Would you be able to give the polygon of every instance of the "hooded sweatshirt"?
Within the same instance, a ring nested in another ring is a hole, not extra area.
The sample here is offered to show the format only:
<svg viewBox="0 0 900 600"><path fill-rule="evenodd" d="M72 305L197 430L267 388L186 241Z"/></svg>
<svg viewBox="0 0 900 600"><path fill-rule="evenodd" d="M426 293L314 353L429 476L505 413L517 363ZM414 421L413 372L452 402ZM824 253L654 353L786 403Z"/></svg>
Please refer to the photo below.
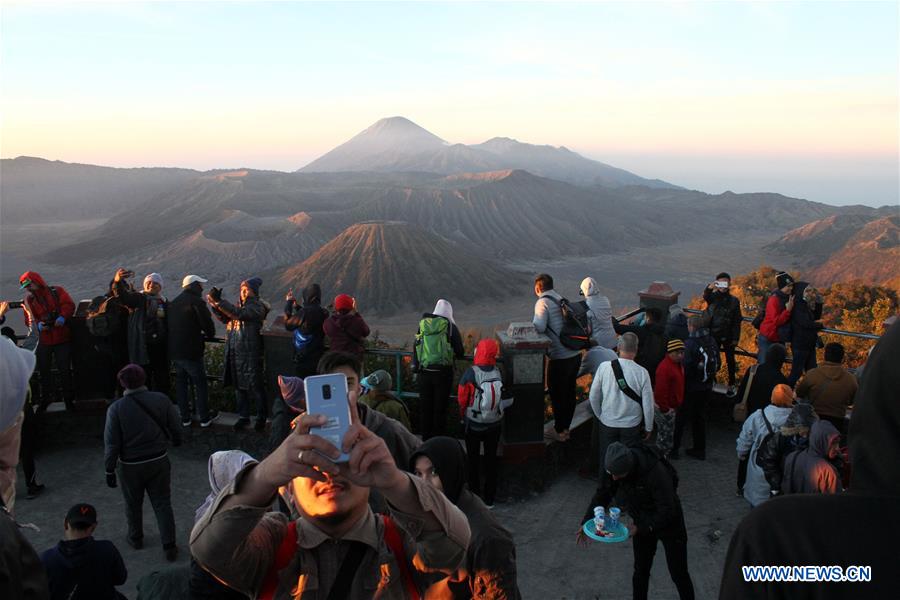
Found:
<svg viewBox="0 0 900 600"><path fill-rule="evenodd" d="M900 369L896 369L896 359L900 354L900 327L894 325L886 332L873 351L850 424L850 457L853 469L849 491L841 494L794 494L776 498L751 511L737 527L728 549L719 596L720 600L749 599L879 600L896 597L900 586L900 545L897 541L900 530L900 478L896 467L900 462ZM856 583L752 583L744 580L742 565L834 565L842 567L863 565L871 567L871 581Z"/></svg>
<svg viewBox="0 0 900 600"><path fill-rule="evenodd" d="M758 464L756 459L760 445L770 432L763 418L764 414L772 429L772 433L779 431L792 412L792 407L782 407L771 404L751 414L744 423L736 442L736 447L738 459L748 459L747 476L743 491L744 498L753 506L757 506L770 498L771 487L766 478L763 468Z"/></svg>
<svg viewBox="0 0 900 600"><path fill-rule="evenodd" d="M76 305L68 293L62 286L54 286L52 291L45 281L37 272L27 271L20 278L20 282L29 278L37 289L33 292L27 290L23 301L28 307L30 311L24 311L25 326L32 326L32 316L35 324L40 323L53 326L44 326L40 334L40 344L49 346L65 343L71 341L71 333L68 322L74 316ZM64 317L65 323L61 326L56 325L54 315Z"/></svg>
<svg viewBox="0 0 900 600"><path fill-rule="evenodd" d="M836 418L844 418L847 406L852 404L858 388L857 380L840 364L826 361L820 366L807 372L805 376L799 381L796 387L796 392L798 397L808 398L814 407L818 415Z"/></svg>
<svg viewBox="0 0 900 600"><path fill-rule="evenodd" d="M791 330L790 326L791 316L791 311L788 311L786 305L790 297L780 290L775 290L769 297L766 304L765 312L765 316L758 331L771 343L779 342L784 343L790 342L791 338Z"/></svg>
<svg viewBox="0 0 900 600"><path fill-rule="evenodd" d="M51 600L88 600L116 600L115 586L124 584L127 578L127 571L121 555L111 541L97 540L91 537L74 540L62 540L54 547L42 553L41 560L47 572ZM71 595L77 585L77 590Z"/></svg>
<svg viewBox="0 0 900 600"><path fill-rule="evenodd" d="M324 333L330 340L330 350L348 352L362 357L365 351L364 338L368 337L370 329L360 314L356 312L344 311L336 311L325 320L323 326Z"/></svg>
<svg viewBox="0 0 900 600"><path fill-rule="evenodd" d="M829 446L834 438L838 438L840 434L830 421L820 420L812 425L809 436L809 445L806 449L796 451L788 455L785 460L782 487L783 493L811 493L834 494L842 490L840 473L828 457Z"/></svg>
<svg viewBox="0 0 900 600"><path fill-rule="evenodd" d="M597 345L610 349L615 348L617 344L617 337L612 324L612 311L609 298L601 294L595 280L588 276L581 283L580 289L589 310L593 332L591 338Z"/></svg>
<svg viewBox="0 0 900 600"><path fill-rule="evenodd" d="M467 466L466 455L458 440L447 437L434 437L423 443L411 458L409 470L414 470L418 456L428 456L441 480L444 495L464 513L470 525L471 537L467 551L464 568L449 577L438 580L429 587L424 596L430 598L461 598L518 600L521 596L517 587L515 544L511 533L498 522L480 499L467 489Z"/></svg>

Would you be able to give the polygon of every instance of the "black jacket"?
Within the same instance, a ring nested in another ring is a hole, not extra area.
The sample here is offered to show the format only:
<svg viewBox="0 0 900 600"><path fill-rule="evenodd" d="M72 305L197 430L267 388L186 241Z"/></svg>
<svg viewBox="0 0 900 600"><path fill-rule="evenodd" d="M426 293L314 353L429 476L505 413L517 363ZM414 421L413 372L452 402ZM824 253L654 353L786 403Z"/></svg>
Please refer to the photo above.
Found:
<svg viewBox="0 0 900 600"><path fill-rule="evenodd" d="M824 326L816 321L821 318L823 306L820 302L811 307L803 298L803 294L809 284L805 282L797 282L794 288L795 304L791 314L791 342L793 351L802 350L811 351L815 350L818 333Z"/></svg>
<svg viewBox="0 0 900 600"><path fill-rule="evenodd" d="M709 333L708 329L700 329L692 333L685 341L685 352L683 362L685 374L686 391L690 392L694 391L711 390L715 382L715 377L707 377L704 368L704 360L719 362L719 350L716 342Z"/></svg>
<svg viewBox="0 0 900 600"><path fill-rule="evenodd" d="M707 305L705 312L709 320L709 328L712 336L721 346L724 342L729 345L738 343L740 339L742 318L740 301L728 292L722 293L711 290L707 287L703 293L703 298Z"/></svg>
<svg viewBox="0 0 900 600"><path fill-rule="evenodd" d="M258 297L251 296L243 304L233 305L225 300L220 300L217 306L213 306L213 312L227 327L227 338L225 360L225 370L223 380L225 386L233 386L238 389L247 390L262 383L264 375L263 370L263 342L261 331L270 306Z"/></svg>
<svg viewBox="0 0 900 600"><path fill-rule="evenodd" d="M174 360L186 360L198 362L203 360L206 339L215 337L215 326L210 312L203 298L198 284L193 283L178 296L168 304L168 337L169 359Z"/></svg>
<svg viewBox="0 0 900 600"><path fill-rule="evenodd" d="M621 325L613 319L615 334L621 335L627 332L634 332L638 337L639 344L635 362L646 369L650 375L651 383L655 383L655 375L657 367L666 354L667 337L665 327L662 323L649 323L641 326L635 325Z"/></svg>
<svg viewBox="0 0 900 600"><path fill-rule="evenodd" d="M113 600L117 598L115 586L125 584L127 577L127 570L119 552L112 542L104 540L96 540L92 537L75 540L62 540L56 546L41 553L41 560L47 572L51 600Z"/></svg>
<svg viewBox="0 0 900 600"><path fill-rule="evenodd" d="M613 480L611 486L597 489L579 525L593 518L593 507L598 506L609 507L613 498L617 499L623 511L627 511L633 520L639 534L653 533L658 535L673 532L683 531L685 526L682 509L672 475L653 450L641 444L630 447L636 458L634 470L626 477L619 480Z"/></svg>
<svg viewBox="0 0 900 600"><path fill-rule="evenodd" d="M114 295L122 305L128 308L130 312L128 323L128 344L129 358L132 363L140 365L150 365L148 346L152 344L162 344L165 348L167 331L167 321L165 314L167 307L167 300L162 296L157 297L134 290L124 280L114 284L112 290ZM160 313L164 314L162 318L157 318Z"/></svg>
<svg viewBox="0 0 900 600"><path fill-rule="evenodd" d="M770 346L766 356L766 362L761 365L753 365L746 370L740 384L736 397L742 401L749 382L750 388L747 403L747 415L753 414L756 410L764 408L770 404L772 391L779 384L789 384L781 370L785 360L785 351L782 345L778 344ZM755 366L755 373L750 383L750 372Z"/></svg>
<svg viewBox="0 0 900 600"><path fill-rule="evenodd" d="M284 323L286 330L292 332L299 330L304 336L312 336L311 340L304 347L302 351L294 350L294 359L297 364L298 375L303 377L316 374L316 369L318 362L325 350L325 336L323 326L329 315L328 311L321 306L321 290L319 284L311 284L304 289L302 295L303 300L301 306L292 300L287 301L285 308L285 318Z"/></svg>

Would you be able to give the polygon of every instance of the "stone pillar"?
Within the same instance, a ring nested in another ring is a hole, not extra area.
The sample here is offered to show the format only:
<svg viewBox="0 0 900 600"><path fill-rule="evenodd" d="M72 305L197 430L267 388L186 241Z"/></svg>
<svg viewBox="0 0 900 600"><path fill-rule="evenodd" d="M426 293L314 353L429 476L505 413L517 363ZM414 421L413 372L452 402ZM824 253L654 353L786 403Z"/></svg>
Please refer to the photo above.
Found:
<svg viewBox="0 0 900 600"><path fill-rule="evenodd" d="M536 332L531 322L523 323L511 323L506 332L498 332L504 376L504 386L515 398L514 404L505 412L503 428L503 453L505 461L520 461L533 456L541 456L544 452L544 403L545 377L544 358L551 341L548 337Z"/></svg>
<svg viewBox="0 0 900 600"><path fill-rule="evenodd" d="M661 310L663 314L663 324L668 318L668 311L670 306L677 303L680 292L673 291L669 284L663 282L655 281L645 290L638 292L640 300L640 307L645 308L655 307Z"/></svg>

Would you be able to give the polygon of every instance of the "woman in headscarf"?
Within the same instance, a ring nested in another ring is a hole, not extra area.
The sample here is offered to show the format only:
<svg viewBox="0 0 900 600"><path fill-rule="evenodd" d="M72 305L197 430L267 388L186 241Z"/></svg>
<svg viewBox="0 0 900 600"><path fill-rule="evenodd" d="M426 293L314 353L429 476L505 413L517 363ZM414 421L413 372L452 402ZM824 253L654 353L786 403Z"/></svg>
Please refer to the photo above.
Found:
<svg viewBox="0 0 900 600"><path fill-rule="evenodd" d="M463 358L464 349L459 330L455 322L451 305L446 299L439 299L432 313L424 313L419 323L413 355L413 367L418 371L419 405L419 432L424 440L446 432L447 424L447 417L454 372L454 359Z"/></svg>
<svg viewBox="0 0 900 600"><path fill-rule="evenodd" d="M223 488L229 485L236 475L249 464L258 462L252 457L242 451L234 450L214 452L209 459L208 471L211 491L203 503L195 512L195 525L212 505ZM245 599L246 596L222 584L200 566L192 556L190 568L190 596L192 600L232 600Z"/></svg>
<svg viewBox="0 0 900 600"><path fill-rule="evenodd" d="M761 466L757 464L756 458L760 446L768 434L777 432L784 424L792 411L793 391L785 384L778 384L772 392L770 405L756 411L744 422L741 432L737 439L737 453L739 460L746 461L747 466L746 477L743 487L743 497L754 507L760 504L769 498L771 494L771 490Z"/></svg>
<svg viewBox="0 0 900 600"><path fill-rule="evenodd" d="M437 581L430 586L423 597L517 600L521 597L516 582L516 564L515 545L511 534L499 524L481 500L467 489L467 465L465 453L458 440L447 437L434 437L427 441L412 455L410 468L418 476L438 489L465 514L469 522L471 535L464 566L451 576Z"/></svg>
<svg viewBox="0 0 900 600"><path fill-rule="evenodd" d="M809 445L806 449L793 452L785 459L782 489L784 494L803 493L836 494L843 490L840 473L835 463L840 453L840 434L831 422L823 419L813 424L809 436Z"/></svg>

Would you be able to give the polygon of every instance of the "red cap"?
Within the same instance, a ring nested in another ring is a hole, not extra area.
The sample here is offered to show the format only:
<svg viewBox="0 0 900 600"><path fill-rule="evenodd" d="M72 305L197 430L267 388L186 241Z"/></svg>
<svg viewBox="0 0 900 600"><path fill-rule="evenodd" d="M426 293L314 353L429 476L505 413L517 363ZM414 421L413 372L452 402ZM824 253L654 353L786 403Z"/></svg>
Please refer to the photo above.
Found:
<svg viewBox="0 0 900 600"><path fill-rule="evenodd" d="M334 306L335 310L340 311L347 311L352 310L353 306L353 298L346 294L340 294L335 298L334 302Z"/></svg>

